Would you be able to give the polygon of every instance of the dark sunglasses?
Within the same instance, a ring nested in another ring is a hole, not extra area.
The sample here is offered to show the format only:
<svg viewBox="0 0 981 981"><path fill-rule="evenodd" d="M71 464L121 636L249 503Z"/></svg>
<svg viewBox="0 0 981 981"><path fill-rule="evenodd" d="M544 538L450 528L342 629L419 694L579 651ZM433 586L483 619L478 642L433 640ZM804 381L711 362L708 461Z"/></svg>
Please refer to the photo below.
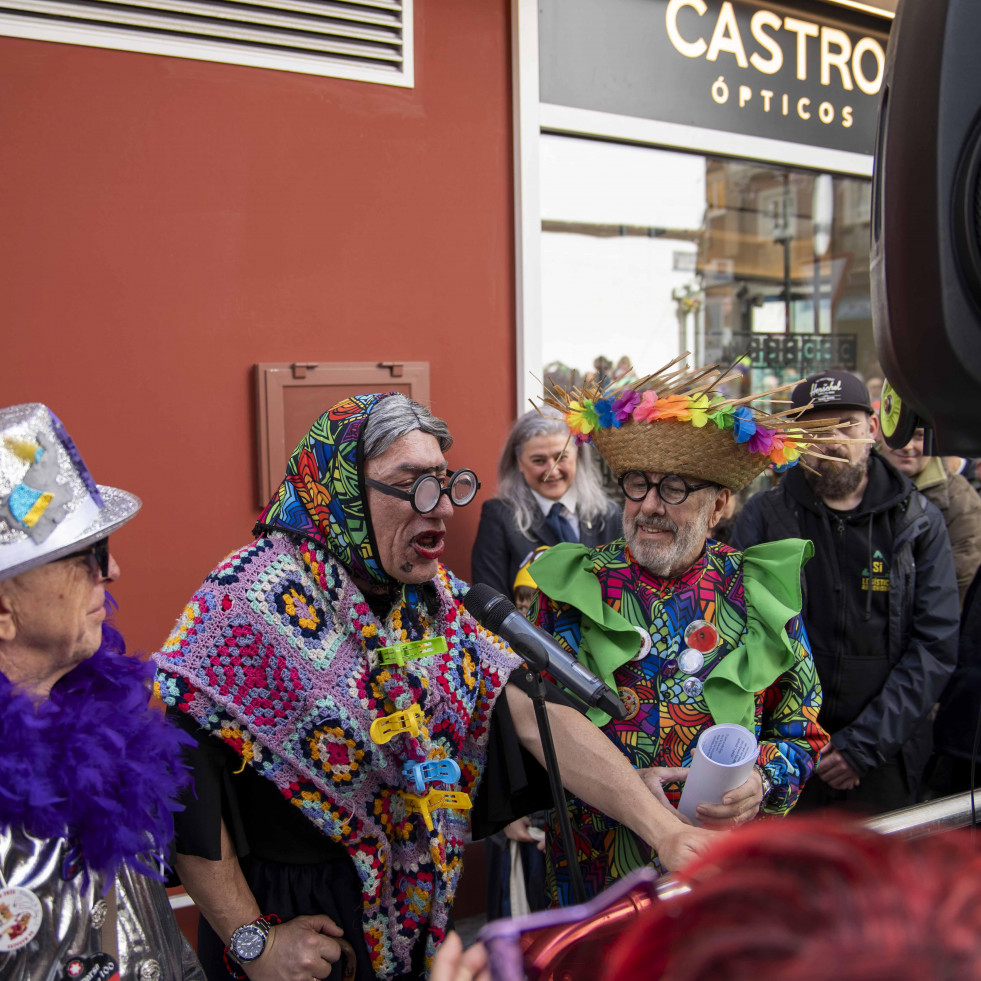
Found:
<svg viewBox="0 0 981 981"><path fill-rule="evenodd" d="M409 502L417 513L428 514L438 506L441 496L447 493L453 506L464 506L473 500L481 485L473 470L461 469L456 471L448 471L444 476L445 484L435 474L426 474L419 477L408 491L365 477L365 484L383 493Z"/></svg>
<svg viewBox="0 0 981 981"><path fill-rule="evenodd" d="M694 485L690 484L681 476L674 474L665 475L660 481L654 482L649 480L645 473L638 471L628 471L620 477L619 484L626 497L635 502L644 501L652 488L656 488L659 496L665 504L681 505L693 491L719 486L710 482Z"/></svg>
<svg viewBox="0 0 981 981"><path fill-rule="evenodd" d="M109 574L109 562L110 556L108 536L85 548L65 556L57 561L64 561L69 559L84 558L93 560L103 579L108 578ZM90 560L90 571L93 565Z"/></svg>

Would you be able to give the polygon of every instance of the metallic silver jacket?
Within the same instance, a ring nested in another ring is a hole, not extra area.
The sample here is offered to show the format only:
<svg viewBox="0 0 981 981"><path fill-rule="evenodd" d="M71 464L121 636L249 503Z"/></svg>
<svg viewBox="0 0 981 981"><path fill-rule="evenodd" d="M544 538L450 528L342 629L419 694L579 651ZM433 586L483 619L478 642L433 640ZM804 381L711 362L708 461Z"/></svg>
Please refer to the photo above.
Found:
<svg viewBox="0 0 981 981"><path fill-rule="evenodd" d="M102 928L107 912L102 876L92 876L86 885L81 872L66 882L61 875L69 843L64 839L38 839L21 830L0 829L0 889L17 886L31 891L42 906L42 920L39 932L28 944L12 952L0 952L0 981L60 981L68 961L103 951ZM177 926L163 884L125 868L116 875L118 969L121 981L205 981L205 975L196 957Z"/></svg>

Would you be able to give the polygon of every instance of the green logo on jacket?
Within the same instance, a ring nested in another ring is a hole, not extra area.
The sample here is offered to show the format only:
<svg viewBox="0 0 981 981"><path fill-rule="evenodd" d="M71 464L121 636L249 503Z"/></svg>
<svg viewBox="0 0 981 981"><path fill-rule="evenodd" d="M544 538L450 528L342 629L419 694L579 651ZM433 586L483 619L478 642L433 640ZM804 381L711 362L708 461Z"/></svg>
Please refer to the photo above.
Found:
<svg viewBox="0 0 981 981"><path fill-rule="evenodd" d="M872 554L871 587L873 592L890 592L890 574L887 561L881 551L877 550ZM862 591L869 591L870 571L866 566L862 573L862 582L861 587Z"/></svg>

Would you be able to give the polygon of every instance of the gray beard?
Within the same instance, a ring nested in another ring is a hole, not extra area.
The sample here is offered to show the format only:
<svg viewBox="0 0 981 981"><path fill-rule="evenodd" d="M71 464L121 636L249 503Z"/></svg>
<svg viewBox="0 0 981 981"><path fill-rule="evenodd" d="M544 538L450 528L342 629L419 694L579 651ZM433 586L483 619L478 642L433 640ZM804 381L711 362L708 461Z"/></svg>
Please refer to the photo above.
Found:
<svg viewBox="0 0 981 981"><path fill-rule="evenodd" d="M814 461L813 465L816 473L804 469L804 476L816 494L823 499L839 500L855 492L860 486L868 470L868 456L857 464L850 464L843 460L838 465L829 460L819 459Z"/></svg>
<svg viewBox="0 0 981 981"><path fill-rule="evenodd" d="M654 575L665 577L675 577L686 571L702 552L708 529L707 524L708 507L703 507L687 526L680 528L666 515L647 518L642 516L632 519L624 515L624 534L631 552L636 561ZM664 545L638 540L636 524L653 526L663 530L674 531L675 535L670 545Z"/></svg>

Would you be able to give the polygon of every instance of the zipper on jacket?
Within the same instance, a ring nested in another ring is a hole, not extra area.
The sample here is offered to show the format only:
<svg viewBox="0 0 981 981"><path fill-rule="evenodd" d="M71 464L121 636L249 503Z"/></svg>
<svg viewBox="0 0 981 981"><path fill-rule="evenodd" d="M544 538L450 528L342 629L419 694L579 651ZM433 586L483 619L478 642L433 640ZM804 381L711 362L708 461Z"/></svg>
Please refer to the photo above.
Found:
<svg viewBox="0 0 981 981"><path fill-rule="evenodd" d="M829 522L836 538L836 547L834 551L834 600L838 613L835 629L835 648L834 670L831 688L833 692L835 705L840 702L842 669L842 665L845 648L846 605L842 598L843 585L841 575L843 555L845 522L838 514L830 515L826 512L825 517Z"/></svg>

